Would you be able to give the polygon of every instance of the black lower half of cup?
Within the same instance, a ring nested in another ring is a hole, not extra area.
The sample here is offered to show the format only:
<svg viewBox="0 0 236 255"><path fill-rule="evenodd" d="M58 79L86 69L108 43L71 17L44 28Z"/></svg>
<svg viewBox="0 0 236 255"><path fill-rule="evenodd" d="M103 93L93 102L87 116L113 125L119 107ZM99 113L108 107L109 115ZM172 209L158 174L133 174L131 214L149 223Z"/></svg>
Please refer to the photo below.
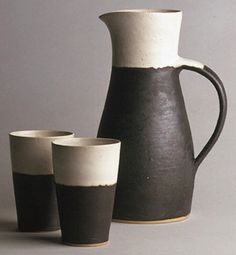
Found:
<svg viewBox="0 0 236 255"><path fill-rule="evenodd" d="M62 242L66 244L78 246L95 246L107 242L109 238L109 233L113 209L116 184L112 185L86 187L82 186L71 186L56 184L58 203L59 212L62 235Z"/></svg>
<svg viewBox="0 0 236 255"><path fill-rule="evenodd" d="M51 231L60 229L58 210L57 206L56 191L53 175L32 175L17 173L13 173L13 178L15 197L17 213L18 226L18 230L24 232Z"/></svg>

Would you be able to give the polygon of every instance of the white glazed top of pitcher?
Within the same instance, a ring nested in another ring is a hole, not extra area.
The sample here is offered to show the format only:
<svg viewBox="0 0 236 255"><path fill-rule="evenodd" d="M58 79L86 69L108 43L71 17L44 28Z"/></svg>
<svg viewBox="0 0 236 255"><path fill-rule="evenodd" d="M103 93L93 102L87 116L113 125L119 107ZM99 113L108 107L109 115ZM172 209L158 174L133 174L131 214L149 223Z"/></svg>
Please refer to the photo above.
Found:
<svg viewBox="0 0 236 255"><path fill-rule="evenodd" d="M153 10L147 9L145 10L127 10L111 12L100 16L100 19L105 22L110 32L112 41L113 55L113 66L121 67L160 68L170 66L176 67L187 64L188 65L203 68L202 64L196 61L184 59L178 56L178 49L179 39L182 17L182 12L178 10Z"/></svg>

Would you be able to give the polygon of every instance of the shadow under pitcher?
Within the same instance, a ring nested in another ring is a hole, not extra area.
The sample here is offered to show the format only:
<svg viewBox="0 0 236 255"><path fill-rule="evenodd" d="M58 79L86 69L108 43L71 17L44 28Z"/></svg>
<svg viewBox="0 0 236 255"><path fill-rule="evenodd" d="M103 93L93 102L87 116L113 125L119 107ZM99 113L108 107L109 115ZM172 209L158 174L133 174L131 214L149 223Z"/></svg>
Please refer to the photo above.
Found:
<svg viewBox="0 0 236 255"><path fill-rule="evenodd" d="M218 76L208 67L196 61L179 57L178 52L179 35L182 17L182 12L177 10L127 10L108 13L100 16L109 29L112 41L113 55L113 62L110 84L98 132L98 137L107 137L122 140L120 164L113 219L120 222L141 223L156 223L171 222L185 219L190 214L195 175L200 164L209 152L217 140L222 130L225 120L227 108L226 94L222 83ZM188 70L196 72L202 75L210 81L217 91L220 109L217 123L214 132L199 155L195 159L191 133L179 80L179 75L182 70Z"/></svg>

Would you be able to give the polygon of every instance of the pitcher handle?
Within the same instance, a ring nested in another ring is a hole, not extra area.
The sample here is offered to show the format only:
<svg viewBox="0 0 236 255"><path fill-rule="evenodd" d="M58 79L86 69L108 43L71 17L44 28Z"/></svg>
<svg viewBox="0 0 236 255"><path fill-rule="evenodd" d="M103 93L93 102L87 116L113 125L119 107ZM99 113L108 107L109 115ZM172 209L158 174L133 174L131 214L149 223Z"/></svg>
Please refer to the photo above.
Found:
<svg viewBox="0 0 236 255"><path fill-rule="evenodd" d="M215 127L214 131L210 138L206 144L198 155L195 160L195 170L196 172L199 166L208 154L216 142L222 131L224 125L227 112L227 99L225 90L222 82L215 72L211 69L205 65L204 65L199 62L192 60L182 58L182 62L183 64L179 67L180 71L184 70L188 70L196 72L202 75L206 78L212 83L216 90L218 95L219 103L219 113L217 123Z"/></svg>

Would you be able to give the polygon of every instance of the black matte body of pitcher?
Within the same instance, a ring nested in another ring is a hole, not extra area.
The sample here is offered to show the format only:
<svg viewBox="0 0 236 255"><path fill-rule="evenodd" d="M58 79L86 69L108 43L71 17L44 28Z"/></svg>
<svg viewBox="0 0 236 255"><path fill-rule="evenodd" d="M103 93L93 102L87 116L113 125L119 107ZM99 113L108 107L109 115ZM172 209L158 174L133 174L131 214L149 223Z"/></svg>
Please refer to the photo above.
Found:
<svg viewBox="0 0 236 255"><path fill-rule="evenodd" d="M173 68L169 67L156 69L152 68L125 68L113 67L109 90L98 133L98 137L110 137L119 139L122 141L119 173L113 217L114 219L128 221L156 221L169 219L173 219L186 216L190 213L193 191L195 174L197 167L195 163L192 138L182 93L179 81L179 75L181 68Z"/></svg>

